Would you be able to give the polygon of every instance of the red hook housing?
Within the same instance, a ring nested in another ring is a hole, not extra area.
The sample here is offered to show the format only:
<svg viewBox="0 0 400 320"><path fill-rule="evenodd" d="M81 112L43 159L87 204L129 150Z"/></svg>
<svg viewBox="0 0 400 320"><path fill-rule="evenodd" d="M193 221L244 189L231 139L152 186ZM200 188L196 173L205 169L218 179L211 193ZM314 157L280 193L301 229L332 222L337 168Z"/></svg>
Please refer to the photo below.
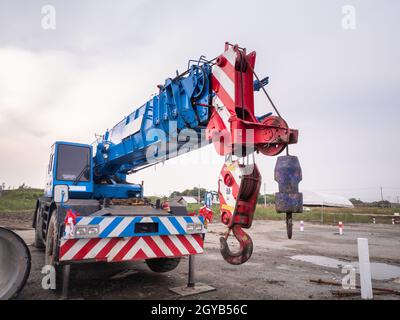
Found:
<svg viewBox="0 0 400 320"><path fill-rule="evenodd" d="M221 211L221 220L228 228L225 236L220 238L220 250L224 260L233 265L239 265L244 263L251 257L253 250L253 243L249 235L242 229L251 227L252 222L261 183L261 176L256 164L241 164L237 161L233 161L227 160L221 171L219 183L219 191ZM231 231L239 243L240 247L238 251L232 252L229 247L227 240Z"/></svg>
<svg viewBox="0 0 400 320"><path fill-rule="evenodd" d="M244 263L251 257L253 250L253 244L252 240L248 234L242 229L240 225L236 224L228 230L225 236L220 238L220 243L221 247L220 248L221 254L225 261L233 265L239 265ZM229 247L227 241L227 237L228 239L231 229L233 234L240 244L240 248L238 252L232 252Z"/></svg>

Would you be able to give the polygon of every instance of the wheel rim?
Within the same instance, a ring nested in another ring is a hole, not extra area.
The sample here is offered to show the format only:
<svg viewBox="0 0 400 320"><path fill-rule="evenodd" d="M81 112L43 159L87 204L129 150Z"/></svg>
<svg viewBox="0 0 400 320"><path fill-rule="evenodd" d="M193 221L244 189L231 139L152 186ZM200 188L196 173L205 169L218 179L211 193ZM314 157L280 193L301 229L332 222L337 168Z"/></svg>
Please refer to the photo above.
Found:
<svg viewBox="0 0 400 320"><path fill-rule="evenodd" d="M49 265L54 265L54 254L56 246L56 240L57 242L56 235L56 230L53 225L52 223L49 227L49 232L48 237L50 237L48 242L47 240L46 251L46 264Z"/></svg>

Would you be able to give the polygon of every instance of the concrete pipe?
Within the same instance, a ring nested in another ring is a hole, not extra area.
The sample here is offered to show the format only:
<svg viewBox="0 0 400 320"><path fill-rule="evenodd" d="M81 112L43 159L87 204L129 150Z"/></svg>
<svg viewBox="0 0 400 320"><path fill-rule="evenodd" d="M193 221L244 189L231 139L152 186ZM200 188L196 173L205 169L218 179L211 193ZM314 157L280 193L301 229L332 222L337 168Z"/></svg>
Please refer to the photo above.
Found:
<svg viewBox="0 0 400 320"><path fill-rule="evenodd" d="M10 299L17 296L24 286L29 276L31 265L31 258L29 250L23 239L9 229L1 228L0 226L0 300Z"/></svg>

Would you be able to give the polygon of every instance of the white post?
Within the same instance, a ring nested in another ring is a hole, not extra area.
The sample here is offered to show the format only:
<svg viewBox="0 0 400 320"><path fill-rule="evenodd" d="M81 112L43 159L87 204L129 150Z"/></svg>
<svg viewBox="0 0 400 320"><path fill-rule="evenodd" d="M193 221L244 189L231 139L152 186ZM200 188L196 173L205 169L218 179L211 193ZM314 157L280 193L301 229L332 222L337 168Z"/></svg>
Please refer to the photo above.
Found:
<svg viewBox="0 0 400 320"><path fill-rule="evenodd" d="M395 223L395 219L393 217L392 222L393 226Z"/></svg>
<svg viewBox="0 0 400 320"><path fill-rule="evenodd" d="M303 232L304 232L304 221L300 221L300 231Z"/></svg>
<svg viewBox="0 0 400 320"><path fill-rule="evenodd" d="M368 239L364 238L358 238L357 241L358 245L359 267L360 276L361 290L361 295L362 299L373 299L373 295L371 277L371 273L369 256Z"/></svg>
<svg viewBox="0 0 400 320"><path fill-rule="evenodd" d="M343 225L342 221L340 221L338 222L339 230L339 234L342 235L343 235Z"/></svg>

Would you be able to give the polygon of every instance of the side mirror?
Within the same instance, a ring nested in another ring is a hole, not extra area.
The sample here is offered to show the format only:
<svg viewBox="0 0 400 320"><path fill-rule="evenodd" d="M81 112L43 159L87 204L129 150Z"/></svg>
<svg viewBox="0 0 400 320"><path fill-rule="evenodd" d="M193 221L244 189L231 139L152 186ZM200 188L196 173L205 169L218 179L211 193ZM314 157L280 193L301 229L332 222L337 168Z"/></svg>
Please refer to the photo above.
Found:
<svg viewBox="0 0 400 320"><path fill-rule="evenodd" d="M69 197L69 189L68 185L56 185L54 188L53 198L56 203L64 203L68 201Z"/></svg>

